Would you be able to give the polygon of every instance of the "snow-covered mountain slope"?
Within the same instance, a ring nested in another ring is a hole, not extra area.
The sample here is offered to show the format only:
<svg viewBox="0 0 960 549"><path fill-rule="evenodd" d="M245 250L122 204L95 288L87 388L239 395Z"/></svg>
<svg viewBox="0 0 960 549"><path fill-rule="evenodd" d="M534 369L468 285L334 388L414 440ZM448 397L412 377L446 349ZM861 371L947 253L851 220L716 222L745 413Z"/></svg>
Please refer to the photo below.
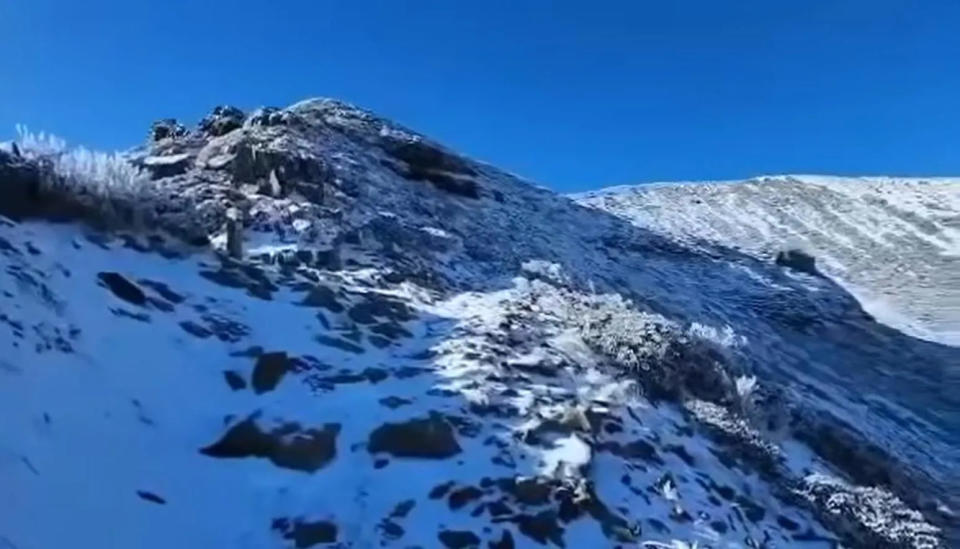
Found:
<svg viewBox="0 0 960 549"><path fill-rule="evenodd" d="M688 241L705 240L736 248L755 255L771 257L788 248L798 247L815 256L823 272L839 281L860 300L867 311L880 320L916 336L953 345L960 345L960 179L847 178L818 176L776 176L736 182L681 184L660 184L612 188L577 196L578 201L627 218L642 226Z"/></svg>
<svg viewBox="0 0 960 549"><path fill-rule="evenodd" d="M958 454L957 349L915 338L874 321L841 285L719 244L686 241L568 199L466 158L393 123L337 101L311 100L282 109L245 114L222 107L191 132L168 120L154 126L150 143L128 156L153 178L122 191L75 181L38 152L0 153L0 486L0 546L28 549L55 547L834 547L945 547L957 540Z"/></svg>

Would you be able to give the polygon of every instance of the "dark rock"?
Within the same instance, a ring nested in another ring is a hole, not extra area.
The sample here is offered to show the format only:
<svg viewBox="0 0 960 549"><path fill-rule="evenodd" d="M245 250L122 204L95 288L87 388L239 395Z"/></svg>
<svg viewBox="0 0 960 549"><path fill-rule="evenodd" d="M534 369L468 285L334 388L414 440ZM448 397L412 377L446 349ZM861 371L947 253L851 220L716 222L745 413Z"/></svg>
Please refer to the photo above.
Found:
<svg viewBox="0 0 960 549"><path fill-rule="evenodd" d="M235 107L222 105L216 107L211 114L202 119L199 125L200 130L205 133L212 136L221 136L241 127L242 127L245 117L244 112Z"/></svg>
<svg viewBox="0 0 960 549"><path fill-rule="evenodd" d="M240 374L235 371L231 370L227 370L223 372L225 380L228 385L232 390L236 391L245 389L247 385L245 380Z"/></svg>
<svg viewBox="0 0 960 549"><path fill-rule="evenodd" d="M333 385L358 383L366 381L375 384L385 380L389 375L387 371L380 368L374 368L370 367L363 370L362 372L356 373L347 372L320 378L318 381L324 384L329 384Z"/></svg>
<svg viewBox="0 0 960 549"><path fill-rule="evenodd" d="M310 522L298 519L291 523L288 519L282 518L273 520L272 529L282 532L284 539L292 540L298 549L308 548L321 543L333 543L337 541L338 529L334 523L327 521L318 521Z"/></svg>
<svg viewBox="0 0 960 549"><path fill-rule="evenodd" d="M665 464L659 456L654 446L645 440L638 439L625 445L622 445L614 441L603 443L597 446L598 449L608 451L626 459L641 459L648 462L660 465Z"/></svg>
<svg viewBox="0 0 960 549"><path fill-rule="evenodd" d="M502 500L497 500L499 501L492 502L488 504L487 508L491 515L491 516L496 517L505 516L514 514L514 510Z"/></svg>
<svg viewBox="0 0 960 549"><path fill-rule="evenodd" d="M801 272L815 276L821 276L816 266L816 261L814 257L799 249L789 249L791 250L782 251L777 254L775 261L777 265L783 266L796 271Z"/></svg>
<svg viewBox="0 0 960 549"><path fill-rule="evenodd" d="M130 319L146 323L150 322L150 316L145 313L140 313L128 311L120 308L111 308L110 312L116 316Z"/></svg>
<svg viewBox="0 0 960 549"><path fill-rule="evenodd" d="M448 506L454 510L460 509L470 502L479 498L483 495L483 491L474 486L465 486L467 487L460 488L451 492L448 498Z"/></svg>
<svg viewBox="0 0 960 549"><path fill-rule="evenodd" d="M455 484L454 480L438 485L431 489L428 495L429 499L440 499L444 497Z"/></svg>
<svg viewBox="0 0 960 549"><path fill-rule="evenodd" d="M386 452L398 457L409 457L439 459L448 458L461 452L453 429L440 413L432 412L427 418L415 419L402 423L385 423L370 434L368 449L371 453Z"/></svg>
<svg viewBox="0 0 960 549"><path fill-rule="evenodd" d="M336 294L331 288L321 285L317 285L309 290L307 295L301 303L303 306L324 308L334 313L341 313L345 308L337 301Z"/></svg>
<svg viewBox="0 0 960 549"><path fill-rule="evenodd" d="M800 525L795 521L787 517L782 515L778 515L777 520L778 525L790 531L795 531L799 529Z"/></svg>
<svg viewBox="0 0 960 549"><path fill-rule="evenodd" d="M552 510L547 510L534 515L520 515L515 520L521 533L541 544L546 544L549 542L561 547L565 545L563 539L564 529L558 524L556 515Z"/></svg>
<svg viewBox="0 0 960 549"><path fill-rule="evenodd" d="M476 199L480 197L477 182L472 178L476 173L465 159L443 149L439 146L421 139L397 139L390 137L384 139L383 145L387 153L406 164L402 166L394 161L385 164L404 177L411 180L429 182L439 189L449 193Z"/></svg>
<svg viewBox="0 0 960 549"><path fill-rule="evenodd" d="M670 533L670 528L665 524L661 520L651 518L646 520L657 532L662 533Z"/></svg>
<svg viewBox="0 0 960 549"><path fill-rule="evenodd" d="M405 529L391 520L384 520L378 525L386 538L395 540L405 536Z"/></svg>
<svg viewBox="0 0 960 549"><path fill-rule="evenodd" d="M664 446L664 450L674 454L681 458L688 466L693 466L695 462L693 456L689 454L685 446L681 445L669 444Z"/></svg>
<svg viewBox="0 0 960 549"><path fill-rule="evenodd" d="M357 354L361 354L364 352L364 348L341 338L332 337L320 334L313 337L320 344L346 351Z"/></svg>
<svg viewBox="0 0 960 549"><path fill-rule="evenodd" d="M213 314L203 314L202 319L212 334L222 341L234 343L240 340L244 337L249 334L250 330L247 326L227 318Z"/></svg>
<svg viewBox="0 0 960 549"><path fill-rule="evenodd" d="M143 500L162 505L167 503L165 499L151 492L143 490L139 490L135 493Z"/></svg>
<svg viewBox="0 0 960 549"><path fill-rule="evenodd" d="M260 355L257 359L251 378L251 384L255 393L260 394L274 390L282 378L290 369L290 360L285 352L271 352Z"/></svg>
<svg viewBox="0 0 960 549"><path fill-rule="evenodd" d="M150 135L151 142L158 142L165 139L173 139L185 136L187 132L186 128L182 124L178 123L176 119L170 118L155 121L151 126Z"/></svg>
<svg viewBox="0 0 960 549"><path fill-rule="evenodd" d="M409 499L401 502L396 505L390 514L390 518L405 518L415 506L416 504L415 500Z"/></svg>
<svg viewBox="0 0 960 549"><path fill-rule="evenodd" d="M168 302L164 300L157 298L153 297L149 297L148 302L151 306L163 312L173 312L175 307Z"/></svg>
<svg viewBox="0 0 960 549"><path fill-rule="evenodd" d="M541 505L547 503L552 490L550 482L545 479L537 478L530 478L507 483L505 489L513 495L518 502L528 505Z"/></svg>
<svg viewBox="0 0 960 549"><path fill-rule="evenodd" d="M329 250L319 250L315 252L315 259L314 266L320 269L324 269L334 271L342 269L342 263L340 259L340 255L336 249L331 249Z"/></svg>
<svg viewBox="0 0 960 549"><path fill-rule="evenodd" d="M386 322L375 325L370 330L370 331L389 339L394 340L404 337L412 337L412 334L400 325L393 322Z"/></svg>
<svg viewBox="0 0 960 549"><path fill-rule="evenodd" d="M208 338L212 336L212 332L203 326L192 321L182 321L178 324L183 330L192 335L199 338L204 339Z"/></svg>
<svg viewBox="0 0 960 549"><path fill-rule="evenodd" d="M438 538L443 545L449 549L466 549L478 547L481 541L477 535L469 531L459 531L445 530L438 533Z"/></svg>
<svg viewBox="0 0 960 549"><path fill-rule="evenodd" d="M348 316L354 321L360 324L375 324L378 318L386 318L395 321L408 321L414 318L408 307L402 302L392 298L375 294L367 294L364 300L354 305L348 312Z"/></svg>
<svg viewBox="0 0 960 549"><path fill-rule="evenodd" d="M390 340L380 336L374 335L369 335L368 340L371 344L380 349L386 348L391 345Z"/></svg>
<svg viewBox="0 0 960 549"><path fill-rule="evenodd" d="M745 496L737 496L736 502L750 521L756 523L761 521L765 516L765 509Z"/></svg>
<svg viewBox="0 0 960 549"><path fill-rule="evenodd" d="M502 535L500 539L496 541L489 542L489 549L514 549L515 546L513 536L509 530L504 530Z"/></svg>
<svg viewBox="0 0 960 549"><path fill-rule="evenodd" d="M324 186L330 177L329 169L321 160L290 151L269 148L247 141L242 141L234 146L233 159L228 166L234 179L239 182L259 185L260 193L272 196L284 196L296 191L309 201L315 203L323 203Z"/></svg>
<svg viewBox="0 0 960 549"><path fill-rule="evenodd" d="M340 430L340 424L327 424L321 429L302 429L297 423L289 423L269 432L262 431L252 417L233 426L215 443L200 450L201 454L219 458L237 458L256 457L267 458L277 466L301 471L314 472L329 463L336 456L336 438Z"/></svg>
<svg viewBox="0 0 960 549"><path fill-rule="evenodd" d="M380 404L389 408L394 409L411 403L413 401L395 396L389 396L380 399L379 402Z"/></svg>
<svg viewBox="0 0 960 549"><path fill-rule="evenodd" d="M145 306L147 299L143 291L137 286L118 273L112 272L102 272L98 274L98 278L116 297L134 305Z"/></svg>
<svg viewBox="0 0 960 549"><path fill-rule="evenodd" d="M284 125L288 123L290 118L289 113L284 113L275 107L262 107L254 111L248 118L246 122L247 125L257 127L264 127Z"/></svg>

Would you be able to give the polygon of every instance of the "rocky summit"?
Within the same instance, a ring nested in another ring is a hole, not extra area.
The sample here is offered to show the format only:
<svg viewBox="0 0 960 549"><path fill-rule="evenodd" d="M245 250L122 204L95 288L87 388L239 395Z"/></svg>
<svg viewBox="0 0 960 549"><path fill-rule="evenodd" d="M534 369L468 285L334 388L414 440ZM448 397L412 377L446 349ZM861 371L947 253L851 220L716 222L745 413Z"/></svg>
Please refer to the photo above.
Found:
<svg viewBox="0 0 960 549"><path fill-rule="evenodd" d="M250 113L222 105L193 128L167 118L151 126L144 144L117 157L16 143L0 148L0 482L0 546L19 549L64 547L231 548L789 547L942 548L960 545L960 348L956 347L960 194L958 181L774 177L732 183L625 188L565 197L451 150L413 131L340 101L316 99Z"/></svg>

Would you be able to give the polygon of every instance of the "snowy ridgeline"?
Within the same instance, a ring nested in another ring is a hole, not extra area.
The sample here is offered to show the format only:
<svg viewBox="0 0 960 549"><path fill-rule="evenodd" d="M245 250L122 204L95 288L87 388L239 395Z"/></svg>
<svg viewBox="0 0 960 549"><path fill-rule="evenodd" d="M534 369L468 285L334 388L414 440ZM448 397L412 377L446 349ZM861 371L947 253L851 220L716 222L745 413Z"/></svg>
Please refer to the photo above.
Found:
<svg viewBox="0 0 960 549"><path fill-rule="evenodd" d="M929 343L877 323L833 280L774 263L773 259L708 242L716 237L679 231L690 219L671 224L666 209L634 209L634 193L620 193L605 214L450 152L412 132L337 101L317 100L249 115L222 107L191 132L171 120L156 124L148 145L120 157L89 157L95 166L132 162L129 178L149 182L134 204L112 184L99 185L58 146L52 153L38 140L0 167L0 175L30 190L29 163L56 155L57 192L3 203L0 233L0 478L7 502L0 510L0 548L41 549L52 547L672 547L946 547L954 538L960 483L955 394L942 391L955 381L956 349ZM96 229L80 222L100 213L103 196L136 223ZM637 227L638 211L659 213ZM78 180L82 193L63 195Z"/></svg>

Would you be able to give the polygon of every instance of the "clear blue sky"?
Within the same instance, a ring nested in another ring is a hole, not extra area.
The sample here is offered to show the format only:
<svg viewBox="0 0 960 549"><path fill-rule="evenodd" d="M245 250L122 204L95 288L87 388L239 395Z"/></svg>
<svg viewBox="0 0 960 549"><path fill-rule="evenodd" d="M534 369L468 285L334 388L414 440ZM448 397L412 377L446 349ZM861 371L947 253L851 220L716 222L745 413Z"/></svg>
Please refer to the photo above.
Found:
<svg viewBox="0 0 960 549"><path fill-rule="evenodd" d="M170 0L158 1L0 0L0 137L9 137L16 122L57 133L71 142L112 150L140 143L154 118L175 117L193 123L217 103L282 106L309 96L333 96L367 107L438 139L459 150L564 191L651 180L735 178L767 173L806 172L849 174L960 175L960 0L813 0L511 1L328 1Z"/></svg>

